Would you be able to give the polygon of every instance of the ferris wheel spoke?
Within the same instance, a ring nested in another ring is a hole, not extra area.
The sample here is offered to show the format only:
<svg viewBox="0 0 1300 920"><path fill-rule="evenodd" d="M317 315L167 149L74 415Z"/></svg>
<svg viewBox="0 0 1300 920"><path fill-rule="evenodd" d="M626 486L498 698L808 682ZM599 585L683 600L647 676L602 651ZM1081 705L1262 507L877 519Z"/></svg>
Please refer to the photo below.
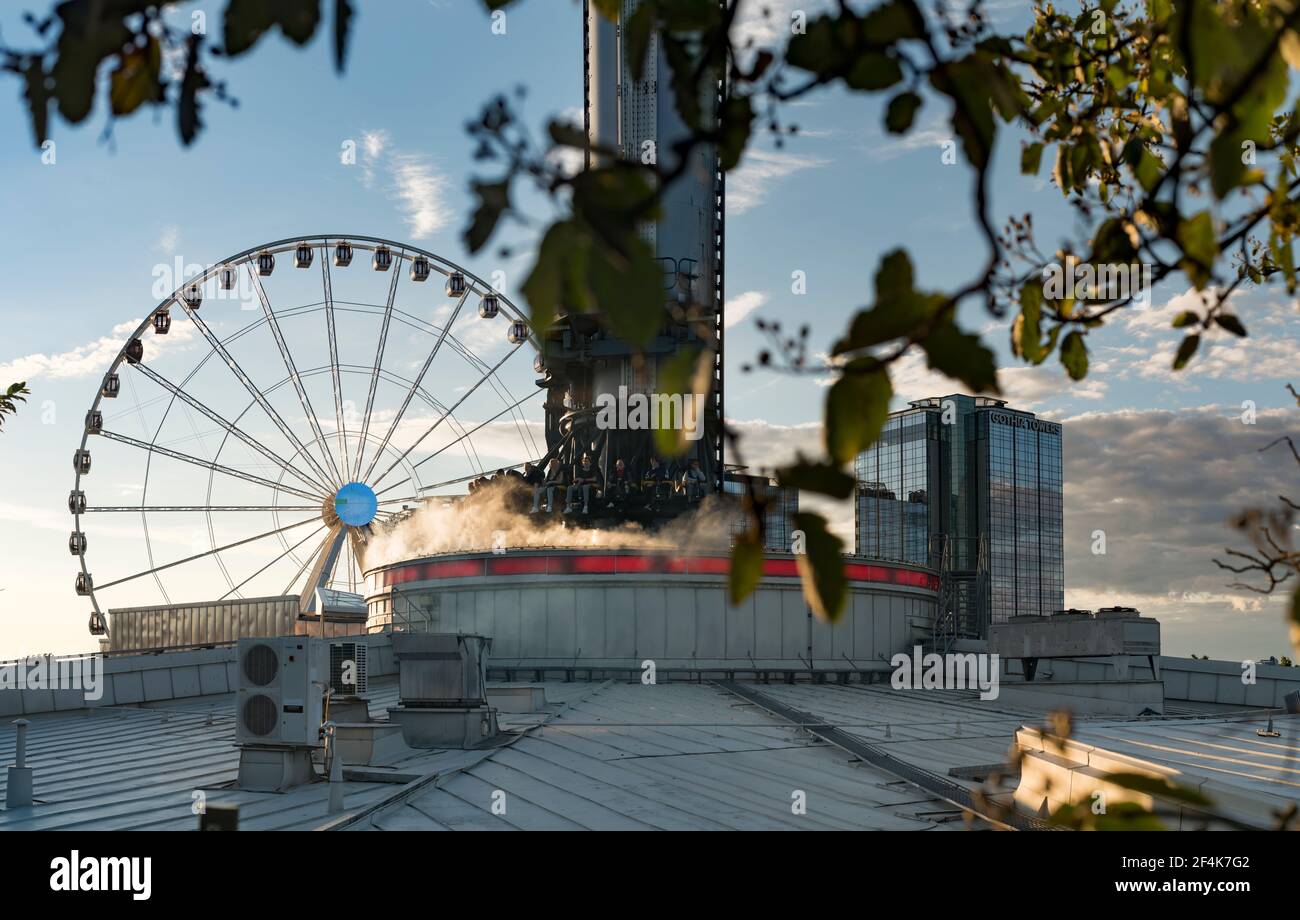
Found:
<svg viewBox="0 0 1300 920"><path fill-rule="evenodd" d="M411 445L404 451L399 456L378 478L374 479L372 484L376 485L385 478L438 427L471 395L491 376L491 372L482 377L471 387L450 407ZM493 371L500 367L517 351L520 345L516 345L498 362ZM526 399L543 391L538 390L528 395ZM452 443L463 440L466 435L462 436Z"/></svg>
<svg viewBox="0 0 1300 920"><path fill-rule="evenodd" d="M128 582L220 553L318 521L319 517L313 517L276 529L259 534L171 562L96 586L95 591L101 591Z"/></svg>
<svg viewBox="0 0 1300 920"><path fill-rule="evenodd" d="M318 545L306 556L282 591L280 595L291 595L307 569L317 558L319 554L331 539L332 530L327 532Z"/></svg>
<svg viewBox="0 0 1300 920"><path fill-rule="evenodd" d="M502 410L494 416L463 433L460 437L453 440L433 453L412 465L413 471L467 438L479 430L517 407L528 400L544 392L540 389L529 394ZM407 477L377 492L377 496L381 496L406 483L411 481L412 475Z"/></svg>
<svg viewBox="0 0 1300 920"><path fill-rule="evenodd" d="M161 446L152 444L105 429L101 432L100 436L142 449L152 454L158 454L203 468L215 471L259 485L306 499L316 501L322 497L294 487L282 484L211 461L206 460Z"/></svg>
<svg viewBox="0 0 1300 920"><path fill-rule="evenodd" d="M277 512L305 511L319 513L321 505L201 505L179 506L141 505L130 506L86 506L84 513L113 513L130 512L135 513L144 512L148 513L163 512L260 512L264 511Z"/></svg>
<svg viewBox="0 0 1300 920"><path fill-rule="evenodd" d="M395 265L392 270L393 274L391 281L381 327L362 425L362 430L353 475L353 481L358 479L366 447L371 417L390 326L393 313L393 309L400 272Z"/></svg>
<svg viewBox="0 0 1300 920"><path fill-rule="evenodd" d="M270 461L285 471L295 476L308 487L326 492L331 491L328 485L305 474L292 466L285 460L242 430L234 424L230 422L157 372L142 363L134 366L151 380L204 415L210 420Z"/></svg>
<svg viewBox="0 0 1300 920"><path fill-rule="evenodd" d="M335 409L339 459L343 470L350 470L350 466L342 391L331 274L329 267L329 246L323 245L320 252L330 359L330 366Z"/></svg>
<svg viewBox="0 0 1300 920"><path fill-rule="evenodd" d="M323 481L328 482L330 477L289 427L263 394L254 384L235 359L196 312L185 303L183 298L177 298L176 302L181 305L210 346L217 352L257 404L291 444L297 447L304 460L310 464Z"/></svg>
<svg viewBox="0 0 1300 920"><path fill-rule="evenodd" d="M304 544L321 532L326 527L323 523L297 543L287 549L270 562L263 566L247 578L231 588L228 592L218 599L218 602L223 601L240 590L250 582L280 562Z"/></svg>
<svg viewBox="0 0 1300 920"><path fill-rule="evenodd" d="M375 452L364 476L359 481L367 481L383 454L412 400L423 381L431 365L469 296L470 289L467 287L449 318L443 327L433 347L427 356L420 371L408 389L400 408Z"/></svg>
<svg viewBox="0 0 1300 920"><path fill-rule="evenodd" d="M328 449L326 440L308 395L305 389L274 312L260 280L250 263L246 268L291 381L303 411L315 436L315 444L326 460L333 472L336 487L341 487L344 481L332 454Z"/></svg>

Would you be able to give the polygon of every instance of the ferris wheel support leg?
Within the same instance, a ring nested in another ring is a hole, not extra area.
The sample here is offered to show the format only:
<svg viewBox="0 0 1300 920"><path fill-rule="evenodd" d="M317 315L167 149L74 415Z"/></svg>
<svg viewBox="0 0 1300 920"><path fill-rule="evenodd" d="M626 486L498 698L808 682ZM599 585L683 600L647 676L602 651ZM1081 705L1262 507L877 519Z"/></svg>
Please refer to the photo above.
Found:
<svg viewBox="0 0 1300 920"><path fill-rule="evenodd" d="M300 614L305 615L316 610L318 589L327 587L331 580L343 548L345 537L349 528L340 522L332 527L329 535L310 570L300 597Z"/></svg>

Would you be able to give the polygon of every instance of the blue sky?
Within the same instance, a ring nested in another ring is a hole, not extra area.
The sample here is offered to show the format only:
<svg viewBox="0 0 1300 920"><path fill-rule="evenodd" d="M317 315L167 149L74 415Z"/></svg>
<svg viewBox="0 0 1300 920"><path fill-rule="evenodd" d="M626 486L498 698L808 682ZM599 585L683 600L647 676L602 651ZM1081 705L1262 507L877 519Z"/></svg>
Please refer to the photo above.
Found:
<svg viewBox="0 0 1300 920"><path fill-rule="evenodd" d="M493 94L526 85L525 114L537 125L582 106L580 5L560 0L529 0L510 11L505 35L494 34L476 2L360 3L345 76L338 77L322 38L299 50L273 34L237 63L213 65L239 100L238 109L209 102L199 142L181 149L171 116L141 115L116 123L106 144L103 106L80 128L53 121L57 162L44 166L32 143L16 80L0 84L0 278L0 378L29 378L33 400L0 436L0 655L87 648L85 603L72 594L74 567L66 549L71 456L99 377L129 326L153 309L157 266L212 263L258 243L308 233L355 233L412 242L488 276L502 270L510 297L526 274L532 230L511 229L516 257L468 256L459 238L471 204L467 182L480 171L463 126ZM1151 308L1091 337L1094 376L1071 388L1054 361L1037 370L1013 365L1004 325L970 307L960 321L995 346L1005 367L1001 385L1014 404L1066 421L1067 602L1088 606L1130 602L1163 619L1167 652L1253 658L1286 650L1279 605L1230 588L1209 559L1225 545L1240 545L1225 521L1238 506L1267 502L1296 478L1283 462L1256 450L1296 424L1282 385L1294 371L1300 333L1295 304L1278 291L1245 293L1237 309L1252 332L1251 351L1226 336L1213 337L1186 375L1167 371L1177 339L1167 322L1192 296L1181 278L1156 291ZM943 290L965 282L985 258L969 214L969 172L940 161L948 108L929 98L913 135L900 141L884 136L880 102L829 89L788 112L804 133L780 150L763 137L728 181L728 414L750 438L749 456L775 465L797 446L815 450L823 388L814 378L739 374L764 343L751 323L755 317L812 323L815 347L824 350L857 307L869 302L875 264L891 248L909 249L924 287ZM1042 243L1052 244L1072 228L1060 195L1045 178L1020 177L1016 132L1002 131L994 171L995 220L1033 210ZM901 400L957 390L911 359L895 375ZM106 455L104 481L129 484L137 469L128 450ZM450 366L429 386L450 401L466 379ZM0 28L11 44L25 34L17 4L0 13ZM486 354L504 353L501 331L465 330ZM197 345L179 322L170 347L179 367ZM1004 26L1024 25L1018 6L1000 3L994 13ZM1090 553L1091 533L1104 528L1112 550L1103 558ZM339 155L349 140L358 146L358 162L345 166ZM424 316L447 305L412 300L410 310ZM483 449L505 458L514 448L506 437ZM1239 423L1246 399L1259 409L1255 425ZM213 327L240 319L211 304ZM807 294L790 292L794 271L807 274ZM105 531L98 545L131 540L129 532ZM544 203L524 197L518 204L544 219ZM845 508L829 508L840 529L852 524ZM795 2L769 2L779 23ZM144 591L115 603L157 603ZM745 25L762 39L772 28L753 20Z"/></svg>

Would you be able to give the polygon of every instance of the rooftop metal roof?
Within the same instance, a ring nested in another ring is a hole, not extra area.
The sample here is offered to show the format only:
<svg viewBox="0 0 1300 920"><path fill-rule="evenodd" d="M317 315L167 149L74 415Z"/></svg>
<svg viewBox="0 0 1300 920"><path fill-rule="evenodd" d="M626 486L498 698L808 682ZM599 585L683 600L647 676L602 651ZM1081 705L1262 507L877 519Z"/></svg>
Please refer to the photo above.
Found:
<svg viewBox="0 0 1300 920"><path fill-rule="evenodd" d="M386 765L345 770L345 812L327 814L328 783L315 783L278 794L234 789L239 754L234 744L233 694L225 693L186 701L73 710L30 715L27 762L35 768L35 807L0 814L0 829L195 829L195 790L209 803L237 804L242 829L728 829L960 829L967 826L957 807L712 684L677 682L659 684L545 682L547 703L543 712L501 713L501 744L476 750L418 751ZM1042 715L956 691L897 691L887 685L754 684L776 703L809 714L931 774L974 789L978 767L1003 762L1019 726L1039 721ZM1084 743L1119 747L1137 757L1162 758L1184 770L1214 770L1243 783L1282 783L1294 794L1297 770L1274 760L1277 753L1251 739L1259 716L1215 718L1080 722L1077 737ZM398 699L395 679L372 679L371 716L381 718ZM0 725L0 764L13 760L15 731ZM806 793L806 815L791 811L796 789ZM494 793L504 793L505 813L493 813ZM1216 734L1241 733L1228 751ZM1287 740L1293 752L1297 741L1292 717Z"/></svg>

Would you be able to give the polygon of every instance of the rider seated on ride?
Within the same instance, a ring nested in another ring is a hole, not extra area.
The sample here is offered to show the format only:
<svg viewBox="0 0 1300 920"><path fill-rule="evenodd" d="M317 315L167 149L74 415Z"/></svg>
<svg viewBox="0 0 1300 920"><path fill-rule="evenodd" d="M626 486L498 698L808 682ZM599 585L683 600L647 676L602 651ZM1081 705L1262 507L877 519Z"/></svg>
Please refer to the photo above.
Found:
<svg viewBox="0 0 1300 920"><path fill-rule="evenodd" d="M547 467L545 474L533 488L533 502L532 513L539 513L542 494L546 495L546 514L552 512L556 490L565 486L567 479L565 471L558 458L552 458Z"/></svg>
<svg viewBox="0 0 1300 920"><path fill-rule="evenodd" d="M652 502L668 492L670 488L670 476L668 470L661 465L657 457L651 456L649 460L649 464L642 477L642 486Z"/></svg>
<svg viewBox="0 0 1300 920"><path fill-rule="evenodd" d="M572 482L567 488L565 515L573 512L577 496L581 495L583 514L590 514L590 502L593 492L599 497L602 483L601 473L593 463L589 453L583 452L580 463L574 466Z"/></svg>
<svg viewBox="0 0 1300 920"><path fill-rule="evenodd" d="M698 458L693 458L687 470L681 475L681 487L689 501L696 502L702 499L706 490L707 478L702 469Z"/></svg>
<svg viewBox="0 0 1300 920"><path fill-rule="evenodd" d="M607 498L610 502L622 504L632 492L636 490L635 480L623 459L619 458L615 462L614 468L610 474L605 492Z"/></svg>

